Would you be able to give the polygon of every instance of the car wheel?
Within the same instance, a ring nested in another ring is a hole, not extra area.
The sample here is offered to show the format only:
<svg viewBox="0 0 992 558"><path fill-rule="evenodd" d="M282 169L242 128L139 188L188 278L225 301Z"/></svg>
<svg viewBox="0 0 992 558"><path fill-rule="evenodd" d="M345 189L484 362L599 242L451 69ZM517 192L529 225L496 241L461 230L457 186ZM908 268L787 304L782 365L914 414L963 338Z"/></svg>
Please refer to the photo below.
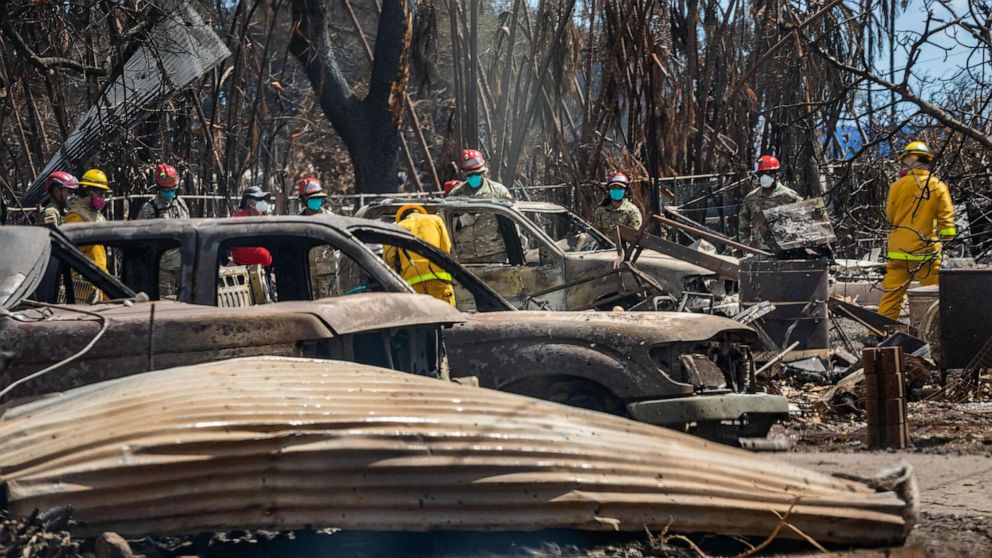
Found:
<svg viewBox="0 0 992 558"><path fill-rule="evenodd" d="M626 416L625 406L619 399L603 386L592 381L581 379L543 379L532 381L526 381L506 387L503 391L520 394L574 407L602 412L620 416Z"/></svg>

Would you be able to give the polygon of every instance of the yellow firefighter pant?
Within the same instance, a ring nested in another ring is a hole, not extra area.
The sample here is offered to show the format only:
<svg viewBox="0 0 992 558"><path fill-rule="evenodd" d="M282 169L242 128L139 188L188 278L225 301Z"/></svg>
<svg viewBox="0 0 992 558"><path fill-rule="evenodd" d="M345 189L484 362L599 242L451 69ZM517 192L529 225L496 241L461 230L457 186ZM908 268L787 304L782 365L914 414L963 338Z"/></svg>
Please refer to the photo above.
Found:
<svg viewBox="0 0 992 558"><path fill-rule="evenodd" d="M455 297L453 288L451 284L447 282L439 280L426 280L413 285L413 289L417 292L422 294L426 294L450 304L451 306L456 307Z"/></svg>
<svg viewBox="0 0 992 558"><path fill-rule="evenodd" d="M938 272L940 265L940 258L934 258L927 261L891 259L887 260L886 273L883 282L884 293L880 301L878 313L897 320L902 312L910 282L915 280L925 286L938 284Z"/></svg>

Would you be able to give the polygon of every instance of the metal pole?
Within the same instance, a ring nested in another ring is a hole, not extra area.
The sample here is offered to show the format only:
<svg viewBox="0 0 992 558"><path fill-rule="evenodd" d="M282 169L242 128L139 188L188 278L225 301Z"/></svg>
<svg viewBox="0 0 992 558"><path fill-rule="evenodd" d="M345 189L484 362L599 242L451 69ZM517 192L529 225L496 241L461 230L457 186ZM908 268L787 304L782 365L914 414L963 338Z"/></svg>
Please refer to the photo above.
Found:
<svg viewBox="0 0 992 558"><path fill-rule="evenodd" d="M724 236L694 227L689 226L666 218L659 215L652 215L653 219L664 225L675 228L710 241L734 247L746 252L762 256L773 257L772 253L749 246L735 241Z"/></svg>

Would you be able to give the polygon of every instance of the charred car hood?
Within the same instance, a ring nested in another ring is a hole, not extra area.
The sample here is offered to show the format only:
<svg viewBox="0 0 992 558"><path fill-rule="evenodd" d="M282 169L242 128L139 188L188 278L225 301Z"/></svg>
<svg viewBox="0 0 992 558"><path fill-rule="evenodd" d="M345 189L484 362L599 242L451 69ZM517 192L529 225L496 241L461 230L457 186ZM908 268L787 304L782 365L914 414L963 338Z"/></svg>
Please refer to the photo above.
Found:
<svg viewBox="0 0 992 558"><path fill-rule="evenodd" d="M565 335L589 338L620 335L631 341L654 343L705 341L722 334L729 335L742 342L752 342L757 339L755 332L750 328L731 319L703 314L683 312L622 312L517 311L513 312L494 312L471 315L464 327L477 328L491 327L505 331L507 335L516 334L525 329L555 337Z"/></svg>
<svg viewBox="0 0 992 558"><path fill-rule="evenodd" d="M47 268L51 252L50 233L47 227L5 227L4 243L0 243L0 306L11 309L37 288L41 281Z"/></svg>

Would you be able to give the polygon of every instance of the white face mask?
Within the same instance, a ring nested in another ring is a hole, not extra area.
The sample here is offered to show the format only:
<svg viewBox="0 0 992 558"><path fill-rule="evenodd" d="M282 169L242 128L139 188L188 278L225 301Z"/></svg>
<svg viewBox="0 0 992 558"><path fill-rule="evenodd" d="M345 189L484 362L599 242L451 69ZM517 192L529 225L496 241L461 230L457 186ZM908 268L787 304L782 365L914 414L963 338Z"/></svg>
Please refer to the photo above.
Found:
<svg viewBox="0 0 992 558"><path fill-rule="evenodd" d="M262 200L254 202L254 206L255 210L261 215L266 215L269 211L269 202Z"/></svg>
<svg viewBox="0 0 992 558"><path fill-rule="evenodd" d="M768 174L760 176L759 181L760 185L764 188L769 188L773 186L775 182L775 178Z"/></svg>

